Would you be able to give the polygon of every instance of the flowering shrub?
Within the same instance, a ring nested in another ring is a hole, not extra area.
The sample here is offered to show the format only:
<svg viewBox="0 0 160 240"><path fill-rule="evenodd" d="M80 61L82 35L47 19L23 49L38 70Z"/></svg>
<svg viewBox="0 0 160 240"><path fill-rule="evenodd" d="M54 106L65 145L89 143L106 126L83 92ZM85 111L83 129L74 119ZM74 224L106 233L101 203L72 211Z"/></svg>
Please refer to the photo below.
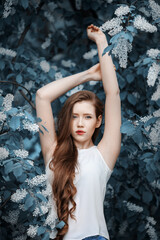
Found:
<svg viewBox="0 0 160 240"><path fill-rule="evenodd" d="M103 54L107 52L112 55L115 66L120 89L120 95L122 104L122 142L121 151L112 175L107 186L104 204L104 211L111 240L118 240L148 240L158 240L160 235L160 227L158 223L159 209L160 169L160 50L158 45L160 37L160 6L158 0L136 1L120 1L110 0L104 1L86 0L64 1L58 0L54 2L50 0L25 0L21 1L5 0L1 5L0 12L2 16L0 26L0 69L1 73L0 80L1 85L0 94L0 138L1 142L0 151L0 210L1 238L11 240L41 239L43 240L54 239L57 227L63 227L63 221L59 222L56 212L56 208L51 198L51 190L47 184L44 165L39 140L39 132L48 131L43 125L38 126L35 110L35 96L37 89L50 82L86 69L98 62L98 54L95 44L87 39L86 27L92 23L98 26L106 34L109 44ZM58 99L54 105L53 111L55 116L68 96L79 90L86 89L93 91L104 101L105 96L100 82L91 81L69 91ZM99 134L103 134L103 123Z"/></svg>

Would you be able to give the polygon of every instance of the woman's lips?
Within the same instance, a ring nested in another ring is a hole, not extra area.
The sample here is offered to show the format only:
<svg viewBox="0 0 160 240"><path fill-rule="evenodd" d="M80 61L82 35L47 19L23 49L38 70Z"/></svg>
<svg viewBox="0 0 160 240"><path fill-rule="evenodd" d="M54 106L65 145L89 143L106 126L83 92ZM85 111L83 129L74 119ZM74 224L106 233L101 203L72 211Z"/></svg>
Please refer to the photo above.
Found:
<svg viewBox="0 0 160 240"><path fill-rule="evenodd" d="M81 130L79 130L75 132L79 135L83 135L85 132Z"/></svg>

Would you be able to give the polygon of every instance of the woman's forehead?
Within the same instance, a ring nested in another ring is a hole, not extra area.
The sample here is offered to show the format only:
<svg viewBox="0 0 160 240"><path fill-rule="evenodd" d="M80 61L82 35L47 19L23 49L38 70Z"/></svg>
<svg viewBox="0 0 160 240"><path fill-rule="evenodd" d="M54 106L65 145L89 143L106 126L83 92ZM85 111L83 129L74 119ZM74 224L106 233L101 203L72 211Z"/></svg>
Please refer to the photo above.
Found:
<svg viewBox="0 0 160 240"><path fill-rule="evenodd" d="M78 111L82 112L93 113L91 114L95 113L95 108L92 102L90 101L80 101L82 102L78 102L74 104L73 108L73 112L80 112Z"/></svg>

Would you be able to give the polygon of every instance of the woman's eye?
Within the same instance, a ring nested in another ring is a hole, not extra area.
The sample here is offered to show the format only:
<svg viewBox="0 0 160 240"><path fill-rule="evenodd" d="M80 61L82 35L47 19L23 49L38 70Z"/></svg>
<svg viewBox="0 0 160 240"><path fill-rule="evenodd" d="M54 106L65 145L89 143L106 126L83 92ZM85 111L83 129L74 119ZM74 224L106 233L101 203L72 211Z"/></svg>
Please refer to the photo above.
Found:
<svg viewBox="0 0 160 240"><path fill-rule="evenodd" d="M86 116L87 119L91 119L91 116Z"/></svg>
<svg viewBox="0 0 160 240"><path fill-rule="evenodd" d="M74 119L78 117L75 115L73 115L72 118L74 118Z"/></svg>

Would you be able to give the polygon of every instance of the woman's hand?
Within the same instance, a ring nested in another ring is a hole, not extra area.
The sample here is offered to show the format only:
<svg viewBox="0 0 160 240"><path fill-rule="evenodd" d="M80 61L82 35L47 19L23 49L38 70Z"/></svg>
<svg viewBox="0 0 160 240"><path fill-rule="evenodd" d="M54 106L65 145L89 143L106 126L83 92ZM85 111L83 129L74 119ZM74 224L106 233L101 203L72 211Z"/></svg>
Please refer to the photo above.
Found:
<svg viewBox="0 0 160 240"><path fill-rule="evenodd" d="M106 40L106 37L104 33L96 26L92 24L87 27L87 32L88 38L96 43L100 40Z"/></svg>
<svg viewBox="0 0 160 240"><path fill-rule="evenodd" d="M88 78L89 80L96 81L101 81L102 79L101 71L99 62L98 64L97 64L93 66L87 70Z"/></svg>

